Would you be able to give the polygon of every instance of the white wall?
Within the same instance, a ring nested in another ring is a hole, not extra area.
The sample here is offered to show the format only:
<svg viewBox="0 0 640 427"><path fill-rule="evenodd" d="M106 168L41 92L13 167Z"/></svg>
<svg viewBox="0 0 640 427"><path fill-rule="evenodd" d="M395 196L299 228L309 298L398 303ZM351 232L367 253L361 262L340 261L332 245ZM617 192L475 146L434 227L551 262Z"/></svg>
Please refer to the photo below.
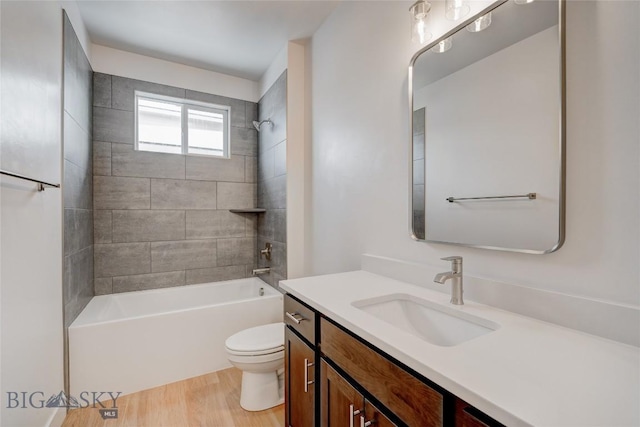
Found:
<svg viewBox="0 0 640 427"><path fill-rule="evenodd" d="M62 256L62 189L52 189L37 193L34 184L3 176L0 180L0 315L1 321L0 350L0 387L2 394L0 424L4 426L29 426L60 425L65 414L64 410L25 408L7 409L7 392L42 392L45 399L63 390ZM37 2L0 2L1 29L0 126L0 164L2 168L55 183L62 182L62 8L66 9L84 47L90 44L74 2ZM34 403L39 403L40 395L36 393Z"/></svg>
<svg viewBox="0 0 640 427"><path fill-rule="evenodd" d="M54 413L52 409L6 409L7 391L42 391L48 396L61 390L63 385L62 282L61 191L55 188L38 194L34 184L3 177L0 182L1 240L0 276L1 322L1 383L2 395L1 424L8 426L43 426ZM62 14L59 4L44 2L25 3L1 2L2 13L1 134L1 168L57 183L61 182L61 81L62 59ZM27 29L36 33L31 37L24 37Z"/></svg>
<svg viewBox="0 0 640 427"><path fill-rule="evenodd" d="M343 2L315 34L312 40L312 114L313 124L312 243L307 257L312 260L308 275L359 269L361 252L382 255L447 268L439 257L454 254L465 256L465 271L474 275L535 288L634 305L640 304L639 265L640 256L639 97L639 3L616 1L570 1L567 5L568 154L567 177L567 239L563 249L548 255L527 255L413 242L408 235L409 175L409 109L407 99L407 65L416 48L410 44L407 12L410 2ZM440 18L434 25L434 35L440 34L449 23ZM442 8L441 1L434 4L434 13Z"/></svg>
<svg viewBox="0 0 640 427"><path fill-rule="evenodd" d="M93 44L91 48L91 63L94 71L109 74L194 90L254 102L259 101L259 86L258 82L155 58Z"/></svg>

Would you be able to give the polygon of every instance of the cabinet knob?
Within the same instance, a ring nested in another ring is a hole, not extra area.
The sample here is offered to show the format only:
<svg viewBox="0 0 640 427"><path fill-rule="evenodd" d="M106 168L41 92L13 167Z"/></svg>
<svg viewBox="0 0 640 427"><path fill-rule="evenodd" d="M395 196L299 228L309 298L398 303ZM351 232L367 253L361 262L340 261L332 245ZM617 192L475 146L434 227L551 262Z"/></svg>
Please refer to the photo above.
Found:
<svg viewBox="0 0 640 427"><path fill-rule="evenodd" d="M373 420L365 421L365 417L363 416L361 416L360 419L360 427L368 427L372 425L375 421Z"/></svg>

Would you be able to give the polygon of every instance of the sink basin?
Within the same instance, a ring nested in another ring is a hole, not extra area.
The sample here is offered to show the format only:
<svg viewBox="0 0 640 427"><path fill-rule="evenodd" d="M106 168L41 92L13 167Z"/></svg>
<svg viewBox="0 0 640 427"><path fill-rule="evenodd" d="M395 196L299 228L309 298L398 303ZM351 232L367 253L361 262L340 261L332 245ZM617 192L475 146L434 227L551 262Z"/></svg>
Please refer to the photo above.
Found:
<svg viewBox="0 0 640 427"><path fill-rule="evenodd" d="M391 325L433 344L440 346L454 346L497 330L499 325L490 321L467 313L406 294L392 294L374 298L356 301L352 305Z"/></svg>

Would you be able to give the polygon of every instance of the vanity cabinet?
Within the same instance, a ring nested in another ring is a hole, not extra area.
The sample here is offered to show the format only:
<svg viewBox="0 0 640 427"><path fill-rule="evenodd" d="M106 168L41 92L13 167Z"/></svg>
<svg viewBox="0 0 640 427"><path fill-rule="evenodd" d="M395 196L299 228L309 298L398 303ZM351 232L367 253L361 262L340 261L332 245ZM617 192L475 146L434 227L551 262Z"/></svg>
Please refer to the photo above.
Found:
<svg viewBox="0 0 640 427"><path fill-rule="evenodd" d="M365 398L363 394L357 391L354 387L322 358L319 384L321 396L321 427L342 426L357 427L374 425L380 427L395 427L396 425L387 417L371 402Z"/></svg>
<svg viewBox="0 0 640 427"><path fill-rule="evenodd" d="M393 426L438 427L444 426L467 427L505 427L499 423L442 388L404 366L368 343L304 304L287 295L285 299L285 349L286 427L384 427Z"/></svg>
<svg viewBox="0 0 640 427"><path fill-rule="evenodd" d="M331 361L365 390L367 395L379 402L387 408L404 424L412 426L430 427L443 426L444 398L443 393L426 384L366 345L348 334L326 319L322 317L320 329L321 330L320 347L322 357Z"/></svg>
<svg viewBox="0 0 640 427"><path fill-rule="evenodd" d="M285 399L286 405L285 418L286 426L295 427L311 427L315 425L316 415L316 371L315 328L316 320L314 311L287 295L285 301L284 320L286 325L285 330Z"/></svg>

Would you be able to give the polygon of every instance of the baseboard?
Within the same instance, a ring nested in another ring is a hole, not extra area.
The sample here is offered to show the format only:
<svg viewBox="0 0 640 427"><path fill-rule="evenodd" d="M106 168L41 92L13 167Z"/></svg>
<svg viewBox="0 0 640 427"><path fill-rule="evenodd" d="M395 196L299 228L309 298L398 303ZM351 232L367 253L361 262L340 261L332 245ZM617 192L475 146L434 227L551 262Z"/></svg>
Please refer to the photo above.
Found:
<svg viewBox="0 0 640 427"><path fill-rule="evenodd" d="M584 332L638 347L640 347L640 307L543 290L476 277L465 273L465 298L484 304ZM433 277L442 269L431 266L368 254L363 254L361 260L361 268L373 273L443 292L448 290L433 282Z"/></svg>
<svg viewBox="0 0 640 427"><path fill-rule="evenodd" d="M63 423L66 416L66 408L55 408L48 420L45 426L46 427L61 427Z"/></svg>

